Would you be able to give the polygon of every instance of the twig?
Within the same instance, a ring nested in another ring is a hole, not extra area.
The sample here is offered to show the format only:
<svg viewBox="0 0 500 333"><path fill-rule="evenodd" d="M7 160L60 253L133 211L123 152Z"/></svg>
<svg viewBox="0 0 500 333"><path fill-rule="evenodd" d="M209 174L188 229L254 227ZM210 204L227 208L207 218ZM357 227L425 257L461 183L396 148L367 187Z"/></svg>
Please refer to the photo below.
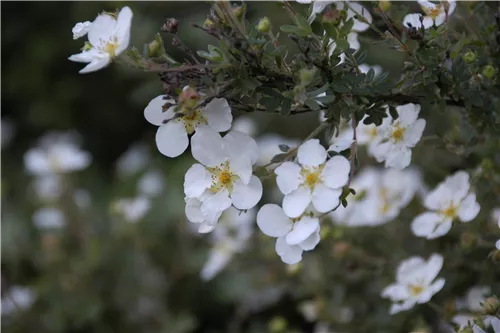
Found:
<svg viewBox="0 0 500 333"><path fill-rule="evenodd" d="M353 143L351 144L350 159L350 171L349 178L348 182L346 186L350 185L353 179L355 171L355 162L357 154L357 132L356 134L357 123L354 112L352 112L351 117L351 124L353 131Z"/></svg>

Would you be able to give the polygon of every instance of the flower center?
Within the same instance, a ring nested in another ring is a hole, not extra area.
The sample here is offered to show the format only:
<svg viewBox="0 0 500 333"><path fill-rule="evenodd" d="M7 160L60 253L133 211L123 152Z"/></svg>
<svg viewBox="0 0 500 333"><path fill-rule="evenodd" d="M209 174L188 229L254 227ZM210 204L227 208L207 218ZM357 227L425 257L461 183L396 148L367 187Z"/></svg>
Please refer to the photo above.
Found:
<svg viewBox="0 0 500 333"><path fill-rule="evenodd" d="M436 7L432 8L428 8L424 10L426 14L434 19L442 13L441 6L442 5L437 5Z"/></svg>
<svg viewBox="0 0 500 333"><path fill-rule="evenodd" d="M409 291L412 296L417 296L423 292L424 288L422 285L409 285Z"/></svg>
<svg viewBox="0 0 500 333"><path fill-rule="evenodd" d="M222 163L218 166L214 168L207 168L211 174L212 180L212 185L210 189L214 192L217 192L225 188L232 192L232 186L234 181L239 178L239 177L232 172L230 167L230 163L227 161Z"/></svg>
<svg viewBox="0 0 500 333"><path fill-rule="evenodd" d="M441 214L448 218L453 219L456 217L457 213L457 207L456 207L452 204L450 204L446 209L442 210L441 209Z"/></svg>
<svg viewBox="0 0 500 333"><path fill-rule="evenodd" d="M377 135L377 129L376 127L372 127L369 131L368 133L371 139L374 139Z"/></svg>
<svg viewBox="0 0 500 333"><path fill-rule="evenodd" d="M109 54L112 58L116 56L116 51L118 47L118 43L115 38L114 40L107 42L104 48L104 51Z"/></svg>
<svg viewBox="0 0 500 333"><path fill-rule="evenodd" d="M208 124L208 123L207 119L203 116L200 110L194 110L196 111L189 112L181 118L184 124L185 129L188 134L192 134L199 125L204 124L204 125Z"/></svg>
<svg viewBox="0 0 500 333"><path fill-rule="evenodd" d="M405 128L404 127L400 127L399 124L396 124L391 134L391 138L395 144L403 140L405 132Z"/></svg>
<svg viewBox="0 0 500 333"><path fill-rule="evenodd" d="M389 211L391 207L391 205L389 201L389 193L387 189L386 188L382 188L379 190L379 194L382 199L382 205L380 208L380 213L383 214L387 214Z"/></svg>
<svg viewBox="0 0 500 333"><path fill-rule="evenodd" d="M319 166L321 167L314 167L310 169L308 168L303 168L301 171L304 180L304 184L312 189L319 183L321 182L321 178L320 177L323 166Z"/></svg>

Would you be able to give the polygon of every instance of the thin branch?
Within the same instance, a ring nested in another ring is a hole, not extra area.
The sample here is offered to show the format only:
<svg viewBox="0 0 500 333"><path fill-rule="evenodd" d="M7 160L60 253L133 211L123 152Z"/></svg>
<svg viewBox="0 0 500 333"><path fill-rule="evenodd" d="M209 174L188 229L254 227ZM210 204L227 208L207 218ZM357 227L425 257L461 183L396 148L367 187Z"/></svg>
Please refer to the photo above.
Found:
<svg viewBox="0 0 500 333"><path fill-rule="evenodd" d="M346 186L350 185L353 179L355 171L355 162L357 154L357 134L356 130L357 126L357 122L353 111L351 114L351 124L353 131L353 143L351 144L350 159L350 171L349 178L348 182Z"/></svg>

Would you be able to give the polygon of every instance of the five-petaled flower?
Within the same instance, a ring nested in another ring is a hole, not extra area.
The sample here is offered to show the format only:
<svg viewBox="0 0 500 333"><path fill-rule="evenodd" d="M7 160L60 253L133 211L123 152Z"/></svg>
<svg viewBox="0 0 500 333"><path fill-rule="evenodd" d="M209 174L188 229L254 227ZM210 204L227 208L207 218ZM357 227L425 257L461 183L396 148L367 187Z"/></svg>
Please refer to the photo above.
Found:
<svg viewBox="0 0 500 333"><path fill-rule="evenodd" d="M399 312L411 309L414 305L429 302L433 295L440 291L443 287L446 279L442 278L435 280L441 269L443 264L443 257L438 254L434 254L426 261L420 257L412 257L401 262L397 270L396 277L396 282L385 288L381 293L382 298L389 298L393 303L390 309L390 314L395 314Z"/></svg>
<svg viewBox="0 0 500 333"><path fill-rule="evenodd" d="M385 166L401 169L405 168L410 164L412 152L410 148L414 147L420 139L426 124L425 119L418 119L420 109L420 105L410 103L396 107L399 116L388 125L381 130L381 141L372 148L372 153L379 163L385 160Z"/></svg>
<svg viewBox="0 0 500 333"><path fill-rule="evenodd" d="M258 157L256 142L250 137L243 133L234 131L229 133L222 138L218 133L206 126L201 126L192 139L191 149L193 156L199 163L193 164L186 174L184 184L184 190L186 197L186 215L189 221L196 223L200 223L199 232L207 232L212 231L222 213L232 205L238 209L243 210L249 209L255 206L262 196L262 184L259 178L252 174L252 168Z"/></svg>
<svg viewBox="0 0 500 333"><path fill-rule="evenodd" d="M123 7L116 18L108 13L100 14L92 23L89 28L85 21L81 27L77 24L73 29L74 37L82 37L88 28L88 38L89 42L81 53L70 56L69 60L82 63L89 63L78 73L82 74L96 71L105 67L116 57L129 47L131 23L133 14L129 7Z"/></svg>
<svg viewBox="0 0 500 333"><path fill-rule="evenodd" d="M412 222L411 229L416 236L432 239L443 236L451 229L453 221L458 219L464 222L469 222L475 218L479 212L480 207L476 200L476 193L469 193L470 187L469 176L465 171L460 171L448 177L435 189L427 195L424 202L424 206L432 212L426 212L417 216Z"/></svg>
<svg viewBox="0 0 500 333"><path fill-rule="evenodd" d="M265 204L259 211L257 215L257 224L261 231L268 236L277 238L275 248L276 251L284 263L291 264L298 263L302 258L303 251L308 251L314 249L320 240L320 227L319 218L315 216L314 209L310 209L300 216L295 218L288 217L280 206L273 204Z"/></svg>
<svg viewBox="0 0 500 333"><path fill-rule="evenodd" d="M146 120L159 127L156 134L156 143L159 151L164 155L170 157L176 157L182 154L187 148L189 144L189 140L188 135L192 134L201 126L207 126L218 132L223 132L229 130L233 119L230 107L225 99L221 98L215 98L201 108L196 108L200 103L200 99L197 93L193 92L185 95L191 96L185 101L180 101L179 105L174 105L163 111L165 103L175 104L174 100L165 100L163 94L155 98L145 107L144 113ZM193 89L189 87L185 87L183 92Z"/></svg>
<svg viewBox="0 0 500 333"><path fill-rule="evenodd" d="M277 177L276 179L278 187L285 196L283 200L283 209L288 216L292 218L296 218L302 215L311 202L316 210L321 213L324 213L332 210L339 205L342 188L348 182L350 170L350 163L346 158L340 155L335 156L327 161L327 152L317 139L310 139L304 143L298 148L297 157L298 163L290 162L285 162L275 170Z"/></svg>

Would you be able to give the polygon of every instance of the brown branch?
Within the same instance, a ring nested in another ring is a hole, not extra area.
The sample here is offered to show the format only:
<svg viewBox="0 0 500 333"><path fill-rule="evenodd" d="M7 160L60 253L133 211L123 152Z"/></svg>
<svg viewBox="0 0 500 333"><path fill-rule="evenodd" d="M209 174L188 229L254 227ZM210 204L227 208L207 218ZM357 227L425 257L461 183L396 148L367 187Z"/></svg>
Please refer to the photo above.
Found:
<svg viewBox="0 0 500 333"><path fill-rule="evenodd" d="M350 185L353 179L355 171L355 162L357 154L357 132L356 134L357 123L354 112L352 112L351 115L351 124L353 131L353 142L351 145L350 158L350 172L348 182L346 186Z"/></svg>

